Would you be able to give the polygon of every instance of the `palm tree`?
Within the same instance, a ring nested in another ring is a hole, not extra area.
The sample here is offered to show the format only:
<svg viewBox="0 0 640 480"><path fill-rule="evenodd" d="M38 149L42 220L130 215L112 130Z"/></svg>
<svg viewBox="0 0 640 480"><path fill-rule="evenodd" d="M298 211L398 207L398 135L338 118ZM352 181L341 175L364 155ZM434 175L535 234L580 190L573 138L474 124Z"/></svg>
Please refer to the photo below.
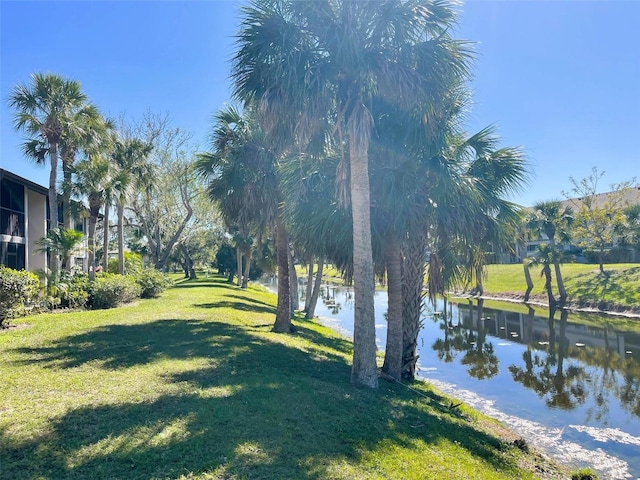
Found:
<svg viewBox="0 0 640 480"><path fill-rule="evenodd" d="M132 138L116 141L112 156L118 172L113 176L113 188L116 193L116 203L118 228L118 270L121 275L125 274L124 253L124 210L128 199L134 190L150 190L153 179L153 166L147 161L152 149L151 145L138 139Z"/></svg>
<svg viewBox="0 0 640 480"><path fill-rule="evenodd" d="M45 236L38 241L41 251L45 251L49 252L51 256L59 257L61 261L62 270L67 270L72 252L77 248L84 237L84 233L71 229L67 229L62 227L58 227L49 230Z"/></svg>
<svg viewBox="0 0 640 480"><path fill-rule="evenodd" d="M49 212L50 228L58 228L58 203L57 184L59 149L60 143L65 135L79 128L72 120L75 114L86 105L86 96L81 90L80 83L52 73L33 73L31 77L31 84L21 84L15 87L9 99L9 105L16 110L13 123L15 128L25 132L30 138L23 146L24 153L42 164L47 156L50 164L49 189L48 195L49 201ZM49 267L54 273L57 269L57 261L52 255Z"/></svg>
<svg viewBox="0 0 640 480"><path fill-rule="evenodd" d="M89 279L93 281L95 277L95 254L96 250L95 237L96 225L101 208L104 206L106 211L109 207L105 202L111 180L110 176L112 167L108 159L104 156L96 155L79 162L72 168L75 175L75 188L78 192L87 197L89 206L88 251L88 263Z"/></svg>
<svg viewBox="0 0 640 480"><path fill-rule="evenodd" d="M219 111L214 118L214 127L211 139L212 152L201 154L194 168L209 181L208 190L210 198L218 203L222 217L228 228L234 230L238 257L238 284L246 288L249 274L253 242L252 232L259 238L269 228L275 230L278 272L278 301L274 332L289 332L291 328L288 235L283 217L284 213L281 193L276 167L276 158L266 137L251 108L247 108L242 112L230 106ZM245 270L243 276L241 258L245 255Z"/></svg>
<svg viewBox="0 0 640 480"><path fill-rule="evenodd" d="M570 233L569 229L573 220L573 212L571 208L567 206L563 206L561 202L557 201L544 201L533 206L533 211L527 222L529 228L539 235L544 234L547 238L551 249L559 296L559 300L562 306L566 303L567 296L560 268L560 253L557 248L556 243L557 233L563 242L568 242Z"/></svg>
<svg viewBox="0 0 640 480"><path fill-rule="evenodd" d="M72 181L72 169L78 152L83 150L87 156L110 147L111 131L114 127L112 122L104 119L95 105L85 104L78 111L74 112L71 121L76 128L65 131L60 142L60 154L63 176L62 189L63 193L62 202L63 225L67 228L72 228L71 198L73 186Z"/></svg>
<svg viewBox="0 0 640 480"><path fill-rule="evenodd" d="M355 307L352 383L377 388L377 374L373 299L374 275L371 238L368 158L370 141L374 126L371 103L378 97L407 109L420 102L439 98L453 79L466 76L468 56L460 43L452 41L447 32L454 19L453 7L447 2L357 2L333 0L298 2L290 0L256 0L243 10L242 28L237 37L238 49L233 61L234 95L245 102L257 102L270 123L269 131L282 145L293 146L295 136L304 146L317 128L327 128L327 122L345 147L344 158L348 160L353 231L353 260Z"/></svg>
<svg viewBox="0 0 640 480"><path fill-rule="evenodd" d="M539 244L535 253L532 257L529 257L528 266L530 268L536 266L542 266L541 272L540 276L545 278L545 290L548 296L549 308L555 310L556 308L556 301L553 293L551 265L554 264L554 258L556 254L552 247L548 244Z"/></svg>

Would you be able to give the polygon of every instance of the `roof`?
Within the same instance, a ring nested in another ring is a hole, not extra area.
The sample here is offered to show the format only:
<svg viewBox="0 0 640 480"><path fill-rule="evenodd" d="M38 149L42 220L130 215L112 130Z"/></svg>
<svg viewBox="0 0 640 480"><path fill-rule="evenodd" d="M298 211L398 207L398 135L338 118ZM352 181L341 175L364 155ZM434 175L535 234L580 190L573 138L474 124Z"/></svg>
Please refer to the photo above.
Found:
<svg viewBox="0 0 640 480"><path fill-rule="evenodd" d="M626 206L640 203L640 187L632 187L623 191L623 195L618 200L617 196L614 201L621 207L626 207ZM593 196L594 201L592 207L597 208L602 208L611 197L619 193L617 191L600 193ZM562 207L571 207L574 211L580 209L583 203L584 197L577 197L579 198L568 199L561 202Z"/></svg>
<svg viewBox="0 0 640 480"><path fill-rule="evenodd" d="M48 194L48 188L41 185L35 183L29 180L15 174L4 169L0 168L0 178L6 178L14 182L25 186L29 189L36 192L46 195Z"/></svg>

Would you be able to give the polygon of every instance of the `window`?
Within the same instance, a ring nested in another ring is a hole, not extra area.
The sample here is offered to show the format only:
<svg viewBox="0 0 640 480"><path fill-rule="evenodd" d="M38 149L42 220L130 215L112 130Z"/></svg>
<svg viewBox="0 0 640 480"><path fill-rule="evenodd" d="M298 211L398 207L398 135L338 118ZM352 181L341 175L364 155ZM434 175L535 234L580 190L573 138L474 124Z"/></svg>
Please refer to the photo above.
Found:
<svg viewBox="0 0 640 480"><path fill-rule="evenodd" d="M4 178L0 182L0 235L4 235L25 237L25 219L24 190L23 186Z"/></svg>
<svg viewBox="0 0 640 480"><path fill-rule="evenodd" d="M0 242L0 264L4 265L12 269L21 270L25 268L25 247L23 244L19 244L4 242Z"/></svg>

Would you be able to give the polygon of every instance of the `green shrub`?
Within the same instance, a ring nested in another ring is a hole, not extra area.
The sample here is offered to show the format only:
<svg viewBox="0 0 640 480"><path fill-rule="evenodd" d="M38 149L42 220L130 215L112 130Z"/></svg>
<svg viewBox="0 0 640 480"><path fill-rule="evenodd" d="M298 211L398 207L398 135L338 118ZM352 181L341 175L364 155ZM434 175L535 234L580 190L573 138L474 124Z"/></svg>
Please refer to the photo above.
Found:
<svg viewBox="0 0 640 480"><path fill-rule="evenodd" d="M95 281L90 285L90 306L95 309L101 309L112 308L124 303L130 302L141 295L141 288L132 277L106 273L97 276Z"/></svg>
<svg viewBox="0 0 640 480"><path fill-rule="evenodd" d="M593 470L589 469L582 469L572 473L571 478L571 480L598 480L599 478L598 476Z"/></svg>
<svg viewBox="0 0 640 480"><path fill-rule="evenodd" d="M151 268L139 270L134 276L136 281L141 288L141 298L154 298L159 296L172 282L166 275L159 271Z"/></svg>
<svg viewBox="0 0 640 480"><path fill-rule="evenodd" d="M29 307L33 305L37 298L39 290L39 282L38 278L34 273L26 271L18 271L0 265L0 327L6 319L26 314Z"/></svg>
<svg viewBox="0 0 640 480"><path fill-rule="evenodd" d="M61 276L59 290L60 306L67 308L84 308L89 299L89 292L90 288L89 279L87 274L79 274L71 275L67 272L65 272L65 276Z"/></svg>
<svg viewBox="0 0 640 480"><path fill-rule="evenodd" d="M125 251L124 254L125 274L131 274L140 270L143 268L143 262L141 254L134 252ZM118 258L110 258L108 262L108 273L118 274Z"/></svg>

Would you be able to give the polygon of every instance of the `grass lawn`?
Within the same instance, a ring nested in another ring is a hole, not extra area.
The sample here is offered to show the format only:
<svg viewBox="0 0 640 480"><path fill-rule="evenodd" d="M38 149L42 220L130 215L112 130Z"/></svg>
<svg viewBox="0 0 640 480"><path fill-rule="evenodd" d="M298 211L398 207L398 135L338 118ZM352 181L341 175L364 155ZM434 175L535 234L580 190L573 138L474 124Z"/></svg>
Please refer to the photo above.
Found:
<svg viewBox="0 0 640 480"><path fill-rule="evenodd" d="M605 272L601 274L597 265L589 264L562 264L561 269L570 301L596 304L600 302L611 303L622 306L635 307L640 306L640 264L617 264L605 265ZM522 264L510 265L488 265L488 277L484 284L486 295L502 293L519 293L524 294L526 287ZM533 294L544 295L544 280L540 276L540 268L533 268L531 272L534 285ZM557 297L557 288L553 289Z"/></svg>
<svg viewBox="0 0 640 480"><path fill-rule="evenodd" d="M421 383L414 392L401 385L382 381L379 391L358 390L349 385L351 344L317 323L296 320L296 335L273 334L270 330L275 314L275 296L256 287L242 290L217 277L181 283L155 300L145 300L112 310L40 315L16 321L28 325L0 332L0 478L13 479L419 479L494 479L535 478L536 465L541 465L551 476L560 474L533 454L524 454L496 434L502 430L491 421L462 406L451 409L451 401Z"/></svg>

